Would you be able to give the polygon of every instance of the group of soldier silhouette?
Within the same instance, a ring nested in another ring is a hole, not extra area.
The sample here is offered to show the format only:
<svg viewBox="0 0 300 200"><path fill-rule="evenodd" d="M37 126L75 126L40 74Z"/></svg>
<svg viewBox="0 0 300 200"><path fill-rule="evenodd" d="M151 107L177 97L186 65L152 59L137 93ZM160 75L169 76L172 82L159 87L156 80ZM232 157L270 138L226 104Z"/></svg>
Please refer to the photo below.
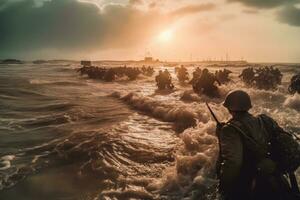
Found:
<svg viewBox="0 0 300 200"><path fill-rule="evenodd" d="M229 82L233 80L230 77L231 71L227 69L217 70L213 73L206 68L201 69L200 67L196 67L192 73L192 77L190 78L187 68L182 65L179 67L175 67L175 72L179 83L192 85L193 91L199 95L203 94L214 99L220 97L219 85L230 83ZM145 76L151 77L155 71L153 67L149 66L142 66L141 68L135 67L127 67L126 65L122 67L114 67L110 68L90 66L84 66L77 70L83 75L86 75L90 78L95 79L99 79L104 81L111 82L125 77L129 80L135 80L141 73ZM281 84L283 75L278 68L270 67L266 66L266 67L255 68L251 67L243 69L239 77L247 86L265 90L272 90L277 88ZM172 81L172 77L168 69L163 70L159 70L158 74L155 78L156 84L159 90L169 89L168 90L174 89L174 85ZM300 73L291 77L291 81L288 90L290 94L300 93Z"/></svg>
<svg viewBox="0 0 300 200"><path fill-rule="evenodd" d="M255 69L251 67L244 69L239 77L241 78L246 85L261 89L267 90L276 89L279 84L280 86L282 79L283 75L282 74L278 68L274 68L273 66L269 67L265 66L267 67L262 67Z"/></svg>
<svg viewBox="0 0 300 200"><path fill-rule="evenodd" d="M89 66L84 66L78 69L78 73L79 71L81 75L87 75L89 78L94 79L99 79L104 81L111 82L121 78L127 77L128 80L135 80L141 74L145 75L146 76L152 76L154 72L154 68L149 66L147 67L143 66L142 68L134 67L127 67L126 65L122 67L107 68L103 67Z"/></svg>

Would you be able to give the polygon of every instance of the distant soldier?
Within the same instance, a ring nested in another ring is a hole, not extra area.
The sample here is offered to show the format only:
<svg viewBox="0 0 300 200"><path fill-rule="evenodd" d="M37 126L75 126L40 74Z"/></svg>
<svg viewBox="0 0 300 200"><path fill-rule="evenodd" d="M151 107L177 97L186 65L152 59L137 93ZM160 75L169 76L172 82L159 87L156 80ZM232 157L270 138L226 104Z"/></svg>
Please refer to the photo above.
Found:
<svg viewBox="0 0 300 200"><path fill-rule="evenodd" d="M175 69L177 75L177 77L180 83L181 81L182 83L189 80L188 73L187 69L186 69L182 64L180 68L175 68Z"/></svg>
<svg viewBox="0 0 300 200"><path fill-rule="evenodd" d="M271 118L265 115L260 115L256 117L250 114L248 110L252 107L249 95L245 91L238 90L229 93L223 105L227 108L232 117L227 123L218 125L216 130L220 145L220 150L219 161L217 165L217 172L219 181L219 190L225 200L265 200L269 199L276 200L295 200L300 199L292 195L292 191L286 179L273 159L275 155L271 154L271 139L274 134L283 134L284 130Z"/></svg>
<svg viewBox="0 0 300 200"><path fill-rule="evenodd" d="M291 79L291 81L288 89L291 94L295 94L296 93L300 94L300 73L296 75L294 75Z"/></svg>
<svg viewBox="0 0 300 200"><path fill-rule="evenodd" d="M217 70L215 73L215 77L216 75L217 80L219 80L221 84L224 84L230 81L229 74L232 73L230 70L226 69L222 70Z"/></svg>
<svg viewBox="0 0 300 200"><path fill-rule="evenodd" d="M202 72L202 71L198 66L194 72L193 71L193 76L190 82L188 83L194 85L198 80L201 76Z"/></svg>
<svg viewBox="0 0 300 200"><path fill-rule="evenodd" d="M105 73L103 78L104 78L105 81L110 82L115 80L116 76L115 71L112 69L108 69Z"/></svg>
<svg viewBox="0 0 300 200"><path fill-rule="evenodd" d="M165 69L163 73L163 76L165 84L165 88L169 89L173 89L174 87L174 85L172 83L172 79L171 75L167 69Z"/></svg>
<svg viewBox="0 0 300 200"><path fill-rule="evenodd" d="M253 81L254 81L255 73L253 68L251 67L244 69L240 75L239 76L243 81L245 83L248 85L252 85Z"/></svg>
<svg viewBox="0 0 300 200"><path fill-rule="evenodd" d="M255 76L253 80L254 86L259 89L269 90L272 89L276 89L279 84L281 84L282 76L282 75L278 68L274 69L272 65L271 67L266 66L266 67L257 69L256 72Z"/></svg>
<svg viewBox="0 0 300 200"><path fill-rule="evenodd" d="M201 76L198 80L193 86L194 92L198 93L202 93L210 97L219 97L220 95L218 89L218 88L215 84L216 81L220 86L222 84L216 79L215 75L209 72L208 69L205 68L202 72Z"/></svg>
<svg viewBox="0 0 300 200"><path fill-rule="evenodd" d="M173 89L174 87L171 80L171 76L167 69L163 72L162 70L159 70L159 73L155 78L158 88L159 89Z"/></svg>

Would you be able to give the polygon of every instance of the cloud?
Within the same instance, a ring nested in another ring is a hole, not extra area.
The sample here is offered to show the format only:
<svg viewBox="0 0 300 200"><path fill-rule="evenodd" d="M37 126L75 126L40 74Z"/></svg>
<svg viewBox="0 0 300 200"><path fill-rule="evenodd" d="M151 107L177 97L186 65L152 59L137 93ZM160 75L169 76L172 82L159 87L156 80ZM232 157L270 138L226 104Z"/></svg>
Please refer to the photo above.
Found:
<svg viewBox="0 0 300 200"><path fill-rule="evenodd" d="M242 11L243 13L248 14L257 14L260 12L258 10L250 9L246 9Z"/></svg>
<svg viewBox="0 0 300 200"><path fill-rule="evenodd" d="M169 13L163 13L157 10L142 11L135 7L129 5L111 4L107 4L100 8L94 4L72 0L49 0L37 5L35 0L18 0L10 1L6 0L5 3L0 4L0 6L6 6L0 12L0 57L30 51L36 51L40 49L55 49L59 51L84 51L117 48L126 48L136 46L146 42L170 24L174 22L176 17L212 9L212 5L196 5L184 7Z"/></svg>
<svg viewBox="0 0 300 200"><path fill-rule="evenodd" d="M171 12L170 14L175 17L178 17L186 15L193 14L205 11L209 11L215 9L216 6L215 5L211 3L206 3L208 4L200 4L190 5L183 7L180 8Z"/></svg>
<svg viewBox="0 0 300 200"><path fill-rule="evenodd" d="M300 26L300 10L297 6L299 2L300 4L300 0L226 0L229 2L239 2L247 6L252 7L252 9L250 10L243 10L244 13L249 14L257 14L259 10L254 10L255 8L258 9L267 9L278 8L279 11L276 12L276 16L279 22L287 24L293 26Z"/></svg>
<svg viewBox="0 0 300 200"><path fill-rule="evenodd" d="M132 5L140 5L144 3L143 0L129 0L129 4Z"/></svg>
<svg viewBox="0 0 300 200"><path fill-rule="evenodd" d="M295 6L290 5L283 8L278 12L278 19L280 22L288 24L294 26L300 26L300 9Z"/></svg>
<svg viewBox="0 0 300 200"><path fill-rule="evenodd" d="M247 6L259 8L265 8L265 9L269 8L273 8L284 5L294 3L299 2L299 0L226 0L229 2L238 2L243 4Z"/></svg>

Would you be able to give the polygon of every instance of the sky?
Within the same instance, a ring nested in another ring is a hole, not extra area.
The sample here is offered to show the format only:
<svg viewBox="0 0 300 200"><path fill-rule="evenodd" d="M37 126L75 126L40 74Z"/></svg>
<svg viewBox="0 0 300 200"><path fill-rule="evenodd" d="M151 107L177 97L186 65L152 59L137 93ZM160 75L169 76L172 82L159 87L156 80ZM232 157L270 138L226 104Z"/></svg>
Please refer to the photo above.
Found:
<svg viewBox="0 0 300 200"><path fill-rule="evenodd" d="M0 59L13 58L28 60L41 59L72 59L79 60L83 59L98 60L136 60L141 59L145 56L152 56L161 60L176 61L191 61L211 59L224 60L237 60L244 59L251 62L285 62L300 63L300 0L0 0Z"/></svg>

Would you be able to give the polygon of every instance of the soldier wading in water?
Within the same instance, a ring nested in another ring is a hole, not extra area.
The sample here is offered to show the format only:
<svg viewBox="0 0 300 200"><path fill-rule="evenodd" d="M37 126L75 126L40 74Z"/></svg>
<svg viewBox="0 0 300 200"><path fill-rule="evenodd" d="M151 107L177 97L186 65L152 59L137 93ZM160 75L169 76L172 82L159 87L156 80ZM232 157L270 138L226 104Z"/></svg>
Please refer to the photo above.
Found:
<svg viewBox="0 0 300 200"><path fill-rule="evenodd" d="M220 152L219 156L219 160L217 164L217 174L219 181L219 191L223 199L228 200L294 200L299 199L299 192L289 185L287 180L278 166L278 162L274 161L270 150L272 145L270 141L275 133L286 133L273 119L265 115L253 116L247 111L252 107L249 95L245 91L237 90L230 93L227 97L223 105L228 109L232 117L227 123L219 123L216 130L219 141ZM293 160L299 160L299 155L293 155L298 157ZM299 162L297 161L295 168L297 169Z"/></svg>

